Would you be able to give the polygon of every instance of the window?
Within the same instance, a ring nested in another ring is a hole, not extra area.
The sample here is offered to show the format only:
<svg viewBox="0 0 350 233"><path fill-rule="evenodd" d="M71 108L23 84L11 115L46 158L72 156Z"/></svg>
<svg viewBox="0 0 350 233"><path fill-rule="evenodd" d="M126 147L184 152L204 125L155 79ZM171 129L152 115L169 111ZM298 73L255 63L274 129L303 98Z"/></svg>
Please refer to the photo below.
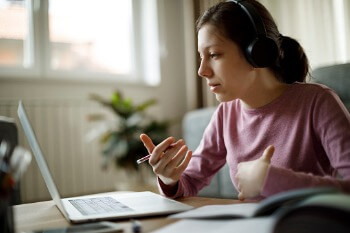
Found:
<svg viewBox="0 0 350 233"><path fill-rule="evenodd" d="M146 44L139 37L149 38L146 34L157 33L155 16L148 19L156 6L155 0L73 0L0 0L0 77L15 76L24 77L67 79L118 80L136 82L145 81L155 85L160 80L144 80L147 75L143 75L145 69L143 63L148 61ZM157 37L153 36L152 40L148 46L157 45ZM144 26L151 30L141 30Z"/></svg>
<svg viewBox="0 0 350 233"><path fill-rule="evenodd" d="M98 71L119 74L128 74L131 72L132 24L131 11L132 9L130 0L117 1L113 0L85 1L87 0L49 0L49 14L50 67L55 70L71 70L80 69L88 71Z"/></svg>
<svg viewBox="0 0 350 233"><path fill-rule="evenodd" d="M0 0L0 65L5 66L21 66L26 67L30 66L30 61L27 56L26 50L28 43L29 26L28 21L28 16L26 8L24 1L10 1Z"/></svg>

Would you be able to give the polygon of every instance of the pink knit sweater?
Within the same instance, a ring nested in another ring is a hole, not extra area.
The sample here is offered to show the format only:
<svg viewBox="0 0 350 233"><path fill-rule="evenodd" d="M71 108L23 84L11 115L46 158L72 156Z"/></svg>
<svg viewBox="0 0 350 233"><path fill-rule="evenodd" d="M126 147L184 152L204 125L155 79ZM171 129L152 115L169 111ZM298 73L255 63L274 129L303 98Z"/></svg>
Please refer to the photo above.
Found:
<svg viewBox="0 0 350 233"><path fill-rule="evenodd" d="M238 162L258 159L268 145L275 145L275 151L270 164L260 198L264 198L282 191L305 187L328 186L336 187L350 194L350 115L336 94L326 86L316 84L294 83L279 97L272 102L262 107L255 109L245 109L240 100L236 100L220 104L204 133L201 143L195 151L189 165L183 174L176 189L171 190L159 180L160 191L165 195L173 198L183 196L195 196L201 188L209 184L215 173L227 162L230 169L230 175L233 185L237 187L235 177Z"/></svg>

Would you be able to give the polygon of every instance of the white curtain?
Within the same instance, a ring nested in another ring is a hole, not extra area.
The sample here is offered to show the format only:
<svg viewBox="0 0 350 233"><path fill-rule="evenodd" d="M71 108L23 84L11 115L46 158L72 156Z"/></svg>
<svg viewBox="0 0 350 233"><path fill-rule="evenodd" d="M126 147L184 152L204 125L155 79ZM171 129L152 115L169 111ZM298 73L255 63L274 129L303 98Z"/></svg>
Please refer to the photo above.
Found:
<svg viewBox="0 0 350 233"><path fill-rule="evenodd" d="M195 33L195 22L202 13L212 6L216 4L226 0L194 0L190 1L186 0L183 0L184 10L185 37L186 52L186 64L193 65L194 63L196 67L186 67L187 91L187 100L188 110L218 105L218 102L212 92L210 92L204 79L197 76L197 70L199 66L199 57L197 51L197 36ZM196 61L188 61L189 57ZM189 50L193 50L193 53L189 52ZM188 18L190 17L195 17L194 18Z"/></svg>
<svg viewBox="0 0 350 233"><path fill-rule="evenodd" d="M322 66L350 62L350 0L263 0L259 1L270 11L276 22L282 34L295 38L303 47L309 59L310 63L312 69Z"/></svg>

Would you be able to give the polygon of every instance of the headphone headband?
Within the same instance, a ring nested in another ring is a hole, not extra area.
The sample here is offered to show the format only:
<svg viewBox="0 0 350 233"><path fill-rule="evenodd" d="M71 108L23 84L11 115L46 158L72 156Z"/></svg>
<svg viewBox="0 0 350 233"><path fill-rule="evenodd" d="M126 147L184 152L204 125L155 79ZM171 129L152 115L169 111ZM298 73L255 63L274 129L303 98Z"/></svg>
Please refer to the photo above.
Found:
<svg viewBox="0 0 350 233"><path fill-rule="evenodd" d="M255 67L263 68L264 67L268 67L273 65L277 59L278 55L278 47L275 41L269 37L267 35L266 29L263 21L260 15L252 4L247 1L243 0L230 0L234 3L246 14L250 21L254 29L255 33L255 38L250 42L245 50L245 54L248 61Z"/></svg>
<svg viewBox="0 0 350 233"><path fill-rule="evenodd" d="M248 2L244 0L232 0L232 2L236 3L246 14L250 20L257 36L262 36L266 37L267 36L265 26L262 20L260 15L256 10L254 6L253 6Z"/></svg>

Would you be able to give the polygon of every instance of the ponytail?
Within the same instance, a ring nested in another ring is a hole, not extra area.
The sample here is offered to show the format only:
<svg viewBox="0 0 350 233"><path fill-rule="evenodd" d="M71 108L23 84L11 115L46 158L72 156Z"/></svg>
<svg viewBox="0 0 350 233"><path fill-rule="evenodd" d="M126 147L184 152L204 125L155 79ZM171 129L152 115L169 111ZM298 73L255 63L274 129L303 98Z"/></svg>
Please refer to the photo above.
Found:
<svg viewBox="0 0 350 233"><path fill-rule="evenodd" d="M276 73L279 78L282 82L290 84L296 82L305 82L307 76L309 72L309 65L307 57L303 49L299 43L293 38L280 35L279 37L280 47L280 54L276 66L271 67Z"/></svg>

